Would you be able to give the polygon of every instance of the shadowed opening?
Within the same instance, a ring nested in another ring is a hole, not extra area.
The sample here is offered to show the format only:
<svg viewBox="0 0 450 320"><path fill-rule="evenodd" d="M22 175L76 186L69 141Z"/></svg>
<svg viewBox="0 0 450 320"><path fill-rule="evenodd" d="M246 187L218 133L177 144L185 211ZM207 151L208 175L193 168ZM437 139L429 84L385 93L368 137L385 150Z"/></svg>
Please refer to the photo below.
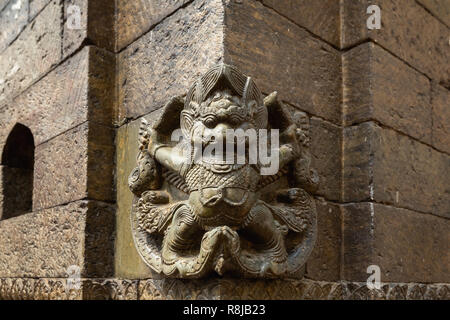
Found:
<svg viewBox="0 0 450 320"><path fill-rule="evenodd" d="M16 124L8 136L3 152L1 162L1 185L2 189L1 196L1 210L0 219L2 220L11 218L32 211L33 174L34 166L34 153L35 149L33 136L29 128L21 124Z"/></svg>

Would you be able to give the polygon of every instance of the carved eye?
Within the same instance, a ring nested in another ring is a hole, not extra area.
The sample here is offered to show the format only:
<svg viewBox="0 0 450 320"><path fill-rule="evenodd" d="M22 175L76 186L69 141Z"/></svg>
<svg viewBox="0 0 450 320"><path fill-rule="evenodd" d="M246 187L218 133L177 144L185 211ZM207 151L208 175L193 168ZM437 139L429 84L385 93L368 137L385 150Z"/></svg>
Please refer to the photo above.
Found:
<svg viewBox="0 0 450 320"><path fill-rule="evenodd" d="M204 123L206 127L210 128L214 128L216 125L217 121L216 117L215 117L211 115L210 116L206 116L203 121L203 123Z"/></svg>

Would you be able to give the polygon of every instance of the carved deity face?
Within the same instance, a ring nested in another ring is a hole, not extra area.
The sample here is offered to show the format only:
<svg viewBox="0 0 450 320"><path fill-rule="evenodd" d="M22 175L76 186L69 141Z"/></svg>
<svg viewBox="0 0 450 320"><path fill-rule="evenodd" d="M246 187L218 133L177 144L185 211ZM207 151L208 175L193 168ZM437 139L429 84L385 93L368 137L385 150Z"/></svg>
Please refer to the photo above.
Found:
<svg viewBox="0 0 450 320"><path fill-rule="evenodd" d="M256 101L251 101L247 103L243 102L243 99L235 94L230 89L214 90L201 104L195 102L191 102L191 108L193 117L192 122L192 128L190 136L192 143L200 143L204 147L212 143L220 141L224 144L235 144L235 141L226 141L227 130L242 130L255 129L255 123L253 115L253 111L256 105Z"/></svg>

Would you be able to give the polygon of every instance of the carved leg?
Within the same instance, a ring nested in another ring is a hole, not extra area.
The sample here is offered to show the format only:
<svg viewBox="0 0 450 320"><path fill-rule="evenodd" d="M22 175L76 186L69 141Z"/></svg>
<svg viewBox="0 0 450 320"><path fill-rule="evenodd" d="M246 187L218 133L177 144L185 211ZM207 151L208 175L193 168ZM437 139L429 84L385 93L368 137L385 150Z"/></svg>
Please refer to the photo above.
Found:
<svg viewBox="0 0 450 320"><path fill-rule="evenodd" d="M178 208L174 215L171 223L166 232L163 243L162 250L162 256L164 264L171 265L183 258L182 252L191 249L195 243L196 235L201 229L195 221L191 211L189 207L186 205Z"/></svg>
<svg viewBox="0 0 450 320"><path fill-rule="evenodd" d="M251 267L249 269L255 270L256 266L259 270L259 276L263 276L269 272L271 272L276 275L280 275L286 272L287 264L287 253L284 242L283 232L276 222L270 210L263 203L258 203L252 210L254 217L242 231L243 235L256 245L259 250L260 254L252 258L245 258L241 257L240 260Z"/></svg>
<svg viewBox="0 0 450 320"><path fill-rule="evenodd" d="M192 251L193 247L199 243L198 235L204 232L196 222L189 207L186 205L179 208L174 214L172 222L165 235L162 250L162 270L166 275L173 276L178 276L184 278L197 278L202 276L216 268L220 272L224 267L223 262L220 258L223 247L227 242L236 252L239 248L239 237L236 232L225 226L215 228L203 234L200 245L200 249L196 255Z"/></svg>

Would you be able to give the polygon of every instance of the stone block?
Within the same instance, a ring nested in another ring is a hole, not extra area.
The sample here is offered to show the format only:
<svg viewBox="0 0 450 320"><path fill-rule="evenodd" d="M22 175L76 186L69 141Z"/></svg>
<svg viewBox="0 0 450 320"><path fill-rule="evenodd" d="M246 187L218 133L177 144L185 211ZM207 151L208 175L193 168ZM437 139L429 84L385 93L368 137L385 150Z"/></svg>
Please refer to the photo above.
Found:
<svg viewBox="0 0 450 320"><path fill-rule="evenodd" d="M85 123L58 136L36 147L35 156L33 207L34 211L86 198L106 201L110 201L114 198L113 193L113 161L114 149L111 141L114 137L114 131L110 128L86 122Z"/></svg>
<svg viewBox="0 0 450 320"><path fill-rule="evenodd" d="M114 164L115 148L114 144L115 134L115 130L110 127L99 125L93 122L89 122L87 161L87 193L89 198L92 199L107 201L115 201L114 176Z"/></svg>
<svg viewBox="0 0 450 320"><path fill-rule="evenodd" d="M443 216L449 218L450 214L450 156L442 153L428 146L388 129L376 128L376 138L374 142L373 173L373 193L375 201L422 212Z"/></svg>
<svg viewBox="0 0 450 320"><path fill-rule="evenodd" d="M341 226L342 223L340 206L336 204L328 202L322 199L316 199L318 234L315 246L306 265L306 278L321 281L340 281L342 233Z"/></svg>
<svg viewBox="0 0 450 320"><path fill-rule="evenodd" d="M443 23L447 25L447 27L450 27L450 3L446 0L418 0L418 2L431 12L432 16L433 15Z"/></svg>
<svg viewBox="0 0 450 320"><path fill-rule="evenodd" d="M450 163L450 156L406 136L389 129L381 127L371 121L355 126L344 128L343 198L345 202L353 202L371 200L382 203L426 213L449 217L450 211L449 173Z"/></svg>
<svg viewBox="0 0 450 320"><path fill-rule="evenodd" d="M117 14L116 27L117 37L115 50L118 51L124 48L149 30L153 26L185 4L189 2L188 0L127 0L117 2Z"/></svg>
<svg viewBox="0 0 450 320"><path fill-rule="evenodd" d="M374 43L365 43L343 54L344 109L343 114L345 126L369 120L375 120L424 142L431 144L431 128L430 83L426 77L408 66L403 62Z"/></svg>
<svg viewBox="0 0 450 320"><path fill-rule="evenodd" d="M2 58L0 61L0 105L2 105L10 98L17 95L41 77L60 61L61 55L61 9L59 1L53 0L41 13L34 21L29 24L15 41L2 54Z"/></svg>
<svg viewBox="0 0 450 320"><path fill-rule="evenodd" d="M275 10L275 11L288 18L300 26L305 28L334 46L339 48L340 42L340 19L340 5L339 1L333 0L318 1L312 0L285 0L281 1L277 0L263 0L263 4Z"/></svg>
<svg viewBox="0 0 450 320"><path fill-rule="evenodd" d="M448 249L450 225L450 221L441 217L418 213L413 211L380 204L363 202L355 204L348 204L343 206L344 231L343 236L343 276L346 281L366 281L370 274L366 272L369 265L379 265L381 272L381 282L403 282L448 283L450 280L449 276L450 256Z"/></svg>
<svg viewBox="0 0 450 320"><path fill-rule="evenodd" d="M3 10L0 9L0 53L4 51L16 38L22 31L25 27L28 21L28 1L24 0L12 0L7 4Z"/></svg>
<svg viewBox="0 0 450 320"><path fill-rule="evenodd" d="M87 197L87 175L88 141L88 125L85 123L54 138L36 147L35 152L33 211L35 211L82 199Z"/></svg>
<svg viewBox="0 0 450 320"><path fill-rule="evenodd" d="M342 48L347 48L370 39L429 77L448 88L450 84L450 51L448 45L449 29L419 4L415 1L403 0L383 0L375 2L371 0L344 0L342 10ZM377 4L381 10L381 29L368 30L367 21L370 15L366 13L367 7L372 4Z"/></svg>
<svg viewBox="0 0 450 320"><path fill-rule="evenodd" d="M345 202L355 202L369 200L373 199L372 172L374 152L373 145L375 126L374 122L366 122L358 125L347 127L343 129L343 139L342 188L342 200Z"/></svg>
<svg viewBox="0 0 450 320"><path fill-rule="evenodd" d="M0 110L0 127L1 145L3 146L7 138L10 131L17 122L29 127L32 132L34 137L35 145L38 145L65 131L66 131L87 120L87 114L88 98L87 100L88 86L87 79L88 69L89 49L86 48L51 72L46 76L16 98L11 102L3 106Z"/></svg>
<svg viewBox="0 0 450 320"><path fill-rule="evenodd" d="M29 0L29 20L31 20L51 1L52 0Z"/></svg>
<svg viewBox="0 0 450 320"><path fill-rule="evenodd" d="M437 148L445 152L450 153L450 91L446 89L435 83L433 83L432 90L432 109L433 107L432 116L432 144Z"/></svg>
<svg viewBox="0 0 450 320"><path fill-rule="evenodd" d="M92 44L100 48L103 48L113 52L116 40L115 33L115 1L111 0L64 0L64 18L65 16L63 47L63 56L65 57L74 52L86 43ZM77 16L81 17L77 20Z"/></svg>
<svg viewBox="0 0 450 320"><path fill-rule="evenodd" d="M72 265L78 266L82 276L94 276L107 277L112 275L113 266L114 230L114 207L108 204L92 201L78 201L67 204L5 220L0 222L0 236L2 247L0 254L0 277L31 277L35 278L44 277L68 277L67 268Z"/></svg>
<svg viewBox="0 0 450 320"><path fill-rule="evenodd" d="M124 107L119 112L119 121L124 118L133 118L150 112L161 106L173 95L185 94L191 82L210 67L220 61L235 65L254 78L261 90L267 94L277 89L283 99L302 109L325 118L335 123L340 123L341 65L339 53L333 48L263 5L252 1L242 3L214 1L203 4L197 0L185 7L181 8L123 51L119 57L119 105Z"/></svg>
<svg viewBox="0 0 450 320"><path fill-rule="evenodd" d="M112 125L112 117L114 102L114 58L112 54L92 46L88 46L62 64L9 103L0 108L0 146L3 146L11 130L16 123L21 123L29 127L33 134L36 146L88 120L94 121L96 123L108 126Z"/></svg>
<svg viewBox="0 0 450 320"><path fill-rule="evenodd" d="M311 126L311 143L310 150L312 158L311 163L311 167L317 171L320 180L316 194L330 200L339 201L341 197L342 165L342 151L341 147L342 141L342 128L316 117L312 117L310 120Z"/></svg>
<svg viewBox="0 0 450 320"><path fill-rule="evenodd" d="M222 1L216 0L206 2L197 0L176 12L129 46L118 55L118 107L118 118L119 122L126 118L134 118L148 113L163 106L172 96L186 94L192 82L214 65L223 59L223 53L224 11Z"/></svg>
<svg viewBox="0 0 450 320"><path fill-rule="evenodd" d="M243 72L254 78L261 91L268 94L275 90L279 92L280 98L299 108L312 114L326 119L336 124L341 124L341 57L339 52L325 42L318 39L302 28L256 1L229 1L226 6L225 18L224 61L237 66Z"/></svg>

